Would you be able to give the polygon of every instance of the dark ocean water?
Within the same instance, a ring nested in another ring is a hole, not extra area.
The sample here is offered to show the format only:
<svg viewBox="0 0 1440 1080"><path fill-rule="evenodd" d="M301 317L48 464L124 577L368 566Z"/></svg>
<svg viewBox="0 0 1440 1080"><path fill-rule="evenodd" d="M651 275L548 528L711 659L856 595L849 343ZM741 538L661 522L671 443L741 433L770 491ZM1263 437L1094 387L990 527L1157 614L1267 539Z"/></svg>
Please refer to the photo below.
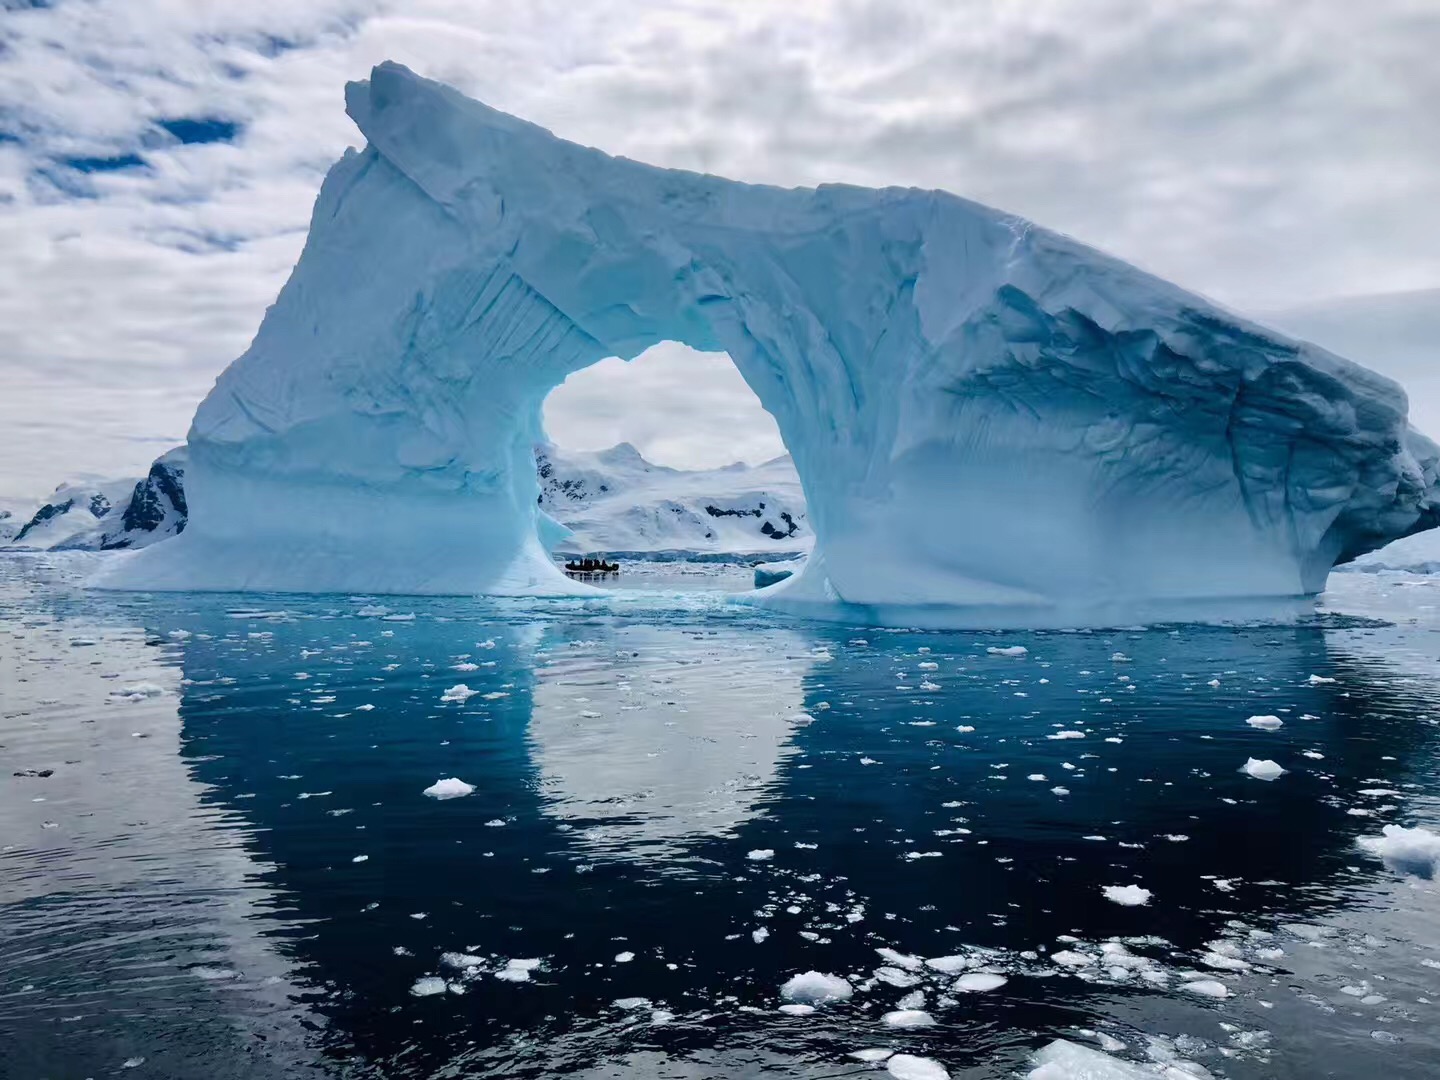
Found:
<svg viewBox="0 0 1440 1080"><path fill-rule="evenodd" d="M1099 633L919 633L811 624L756 612L695 581L594 602L110 595L80 591L76 562L0 560L0 1073L7 1077L885 1077L886 1066L849 1056L866 1048L927 1057L957 1078L1027 1076L1036 1050L1063 1038L1171 1078L1440 1077L1440 895L1421 865L1387 864L1356 845L1389 825L1440 827L1440 642L1429 583L1350 575L1327 612L1299 626L1135 628ZM780 1011L782 984L810 970L847 979L854 997L816 1009ZM434 799L424 789L453 776L474 788L466 797ZM884 1016L901 1008L928 1014L929 1026L895 1027ZM1251 757L1287 770L1271 782L1240 771ZM1147 904L1116 903L1106 888L1147 889ZM1252 715L1280 718L1275 731L1247 724Z"/></svg>

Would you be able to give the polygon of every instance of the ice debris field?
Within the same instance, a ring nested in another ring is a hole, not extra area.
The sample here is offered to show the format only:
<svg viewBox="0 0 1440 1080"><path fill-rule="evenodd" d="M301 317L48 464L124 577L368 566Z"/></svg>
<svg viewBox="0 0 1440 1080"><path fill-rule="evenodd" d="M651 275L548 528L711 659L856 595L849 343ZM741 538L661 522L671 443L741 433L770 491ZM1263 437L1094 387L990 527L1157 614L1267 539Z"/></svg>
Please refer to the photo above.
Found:
<svg viewBox="0 0 1440 1080"><path fill-rule="evenodd" d="M101 1065L140 1055L159 1068L189 1041L116 1032L109 1019L147 1011L204 1018L215 1000L274 1045L308 1028L361 1042L397 1076L463 1065L476 1075L553 1076L607 1061L662 1075L664 1061L719 1077L758 1067L842 1076L1260 1080L1376 1069L1410 1080L1439 1052L1440 721L1434 586L1347 574L1353 604L1390 617L1331 614L1303 626L1146 627L1090 632L925 633L787 620L751 609L634 598L635 619L585 600L292 597L121 596L76 588L85 568L71 558L37 554L0 563L0 657L10 713L0 807L16 840L1 856L12 883L42 882L64 860L67 886L41 906L15 901L0 912L28 947L0 953L18 983L42 989L9 1005L16 1017L66 994ZM58 946L65 913L87 919L86 881L109 890L124 873L125 919L143 918L146 935L101 923L80 963ZM95 1009L82 1001L121 992L128 1007ZM174 904L173 882L192 882L193 902Z"/></svg>

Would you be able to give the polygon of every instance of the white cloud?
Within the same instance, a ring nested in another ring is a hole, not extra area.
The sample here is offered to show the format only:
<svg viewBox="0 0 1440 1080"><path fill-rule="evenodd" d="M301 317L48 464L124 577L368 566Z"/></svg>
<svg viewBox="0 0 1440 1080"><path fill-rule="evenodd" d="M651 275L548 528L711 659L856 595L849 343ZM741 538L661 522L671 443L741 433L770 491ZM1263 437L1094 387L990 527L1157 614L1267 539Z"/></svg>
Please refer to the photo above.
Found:
<svg viewBox="0 0 1440 1080"><path fill-rule="evenodd" d="M1440 281L1440 117L1440 9L1428 0L1175 0L1142 8L1127 0L1043 0L954 3L949 0L656 0L650 3L474 0L59 0L50 8L6 12L0 24L0 367L0 491L37 492L76 472L137 472L164 438L179 436L214 374L243 349L298 253L322 172L358 134L343 113L342 84L389 57L574 139L655 163L789 185L830 181L939 187L1028 216L1240 308L1275 308L1329 295L1429 287ZM644 417L624 420L652 450L718 416L730 417L735 446L764 445L764 417L734 379L706 380L703 400L678 393L653 361L621 400L664 400L670 435ZM153 126L165 118L221 119L239 125L235 141L176 146ZM59 160L142 155L146 168L77 174ZM707 455L725 443L699 433L669 453ZM589 376L593 416L605 371Z"/></svg>

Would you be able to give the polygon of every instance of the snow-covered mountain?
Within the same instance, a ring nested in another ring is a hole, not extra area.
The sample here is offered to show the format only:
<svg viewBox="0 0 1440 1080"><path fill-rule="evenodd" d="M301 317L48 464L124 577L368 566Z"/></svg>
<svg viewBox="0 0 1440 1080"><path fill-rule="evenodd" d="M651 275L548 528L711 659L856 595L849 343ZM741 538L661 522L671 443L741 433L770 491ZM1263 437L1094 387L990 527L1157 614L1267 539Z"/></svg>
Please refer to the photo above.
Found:
<svg viewBox="0 0 1440 1080"><path fill-rule="evenodd" d="M788 456L753 467L738 463L716 470L684 471L648 462L631 444L623 443L602 452L573 452L550 446L536 449L536 464L541 486L540 508L571 533L554 548L560 554L610 553L614 554L693 553L698 555L791 553L807 550L813 539L798 478ZM140 548L179 533L185 528L184 447L158 458L145 478L61 485L41 507L8 507L9 517L0 516L0 546L35 550Z"/></svg>
<svg viewBox="0 0 1440 1080"><path fill-rule="evenodd" d="M813 541L799 480L790 457L784 456L754 467L739 463L715 470L683 471L648 462L631 444L625 443L597 452L565 451L552 446L537 449L537 468L541 484L539 507L573 534L554 548L561 553L769 553L807 550Z"/></svg>
<svg viewBox="0 0 1440 1080"><path fill-rule="evenodd" d="M39 550L102 550L140 548L182 532L188 515L183 486L187 450L181 446L156 459L145 478L62 484L43 505L27 515L10 510L8 517L0 516L0 544L11 548Z"/></svg>

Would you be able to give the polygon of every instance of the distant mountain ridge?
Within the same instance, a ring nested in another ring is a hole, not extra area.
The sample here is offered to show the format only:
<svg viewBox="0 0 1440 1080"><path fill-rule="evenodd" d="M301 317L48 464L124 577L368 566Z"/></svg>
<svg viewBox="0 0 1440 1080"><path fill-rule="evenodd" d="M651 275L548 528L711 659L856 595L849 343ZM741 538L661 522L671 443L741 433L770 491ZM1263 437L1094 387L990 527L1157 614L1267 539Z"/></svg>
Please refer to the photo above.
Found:
<svg viewBox="0 0 1440 1080"><path fill-rule="evenodd" d="M178 446L153 462L145 478L63 484L39 507L27 516L12 510L0 513L0 547L35 550L112 550L144 547L182 532L189 514L183 487L188 455L186 448Z"/></svg>

